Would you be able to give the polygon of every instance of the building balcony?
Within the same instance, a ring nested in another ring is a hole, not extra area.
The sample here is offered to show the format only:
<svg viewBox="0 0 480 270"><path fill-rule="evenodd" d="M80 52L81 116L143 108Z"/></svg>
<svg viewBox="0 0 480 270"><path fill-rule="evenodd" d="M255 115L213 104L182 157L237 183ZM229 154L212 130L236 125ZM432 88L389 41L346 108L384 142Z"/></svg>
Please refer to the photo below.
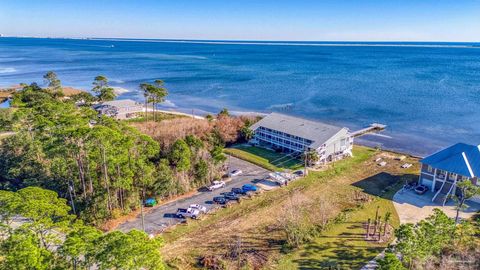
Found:
<svg viewBox="0 0 480 270"><path fill-rule="evenodd" d="M283 139L297 143L305 145L309 145L312 143L310 142L309 142L305 139L297 139L291 136L289 137L282 134L275 133L264 130L258 130L254 133L259 134L270 135L270 136Z"/></svg>

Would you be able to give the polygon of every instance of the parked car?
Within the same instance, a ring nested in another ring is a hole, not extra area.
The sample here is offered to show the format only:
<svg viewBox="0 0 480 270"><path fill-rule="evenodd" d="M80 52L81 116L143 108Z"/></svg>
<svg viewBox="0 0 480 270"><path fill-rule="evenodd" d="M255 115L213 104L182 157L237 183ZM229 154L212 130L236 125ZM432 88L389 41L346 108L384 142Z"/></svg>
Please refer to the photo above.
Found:
<svg viewBox="0 0 480 270"><path fill-rule="evenodd" d="M248 193L248 191L246 191L241 188L232 188L231 191L236 194L241 195L247 195Z"/></svg>
<svg viewBox="0 0 480 270"><path fill-rule="evenodd" d="M243 190L249 192L247 191L251 191L256 192L258 189L255 185L251 184L246 184L242 186L242 188Z"/></svg>
<svg viewBox="0 0 480 270"><path fill-rule="evenodd" d="M147 207L152 207L156 205L157 205L157 201L153 198L149 198L145 200L144 205Z"/></svg>
<svg viewBox="0 0 480 270"><path fill-rule="evenodd" d="M240 200L240 198L236 193L232 192L227 192L222 195L228 200L231 201L235 201L239 202Z"/></svg>
<svg viewBox="0 0 480 270"><path fill-rule="evenodd" d="M198 210L202 213L206 213L207 212L207 208L205 206L197 204L191 204L189 207L193 209L197 209Z"/></svg>
<svg viewBox="0 0 480 270"><path fill-rule="evenodd" d="M304 175L304 171L302 170L298 170L292 173L297 177L303 177Z"/></svg>
<svg viewBox="0 0 480 270"><path fill-rule="evenodd" d="M178 208L177 212L176 213L176 217L180 218L184 218L189 217L193 219L197 219L199 217L200 213L201 212L197 209L189 208Z"/></svg>
<svg viewBox="0 0 480 270"><path fill-rule="evenodd" d="M424 185L419 185L414 189L415 193L416 193L420 195L421 195L427 192L428 191L428 187Z"/></svg>
<svg viewBox="0 0 480 270"><path fill-rule="evenodd" d="M268 178L266 179L274 182L280 186L288 184L287 183L288 179L281 175L280 173L276 172L274 173L270 173Z"/></svg>
<svg viewBox="0 0 480 270"><path fill-rule="evenodd" d="M231 177L241 175L243 172L240 170L234 170L230 172L229 175Z"/></svg>
<svg viewBox="0 0 480 270"><path fill-rule="evenodd" d="M207 187L209 191L211 191L221 188L225 187L225 185L226 185L224 181L214 181L213 180L212 185L211 185Z"/></svg>
<svg viewBox="0 0 480 270"><path fill-rule="evenodd" d="M214 197L213 200L214 203L223 205L227 203L229 201L224 197L217 196L219 197Z"/></svg>

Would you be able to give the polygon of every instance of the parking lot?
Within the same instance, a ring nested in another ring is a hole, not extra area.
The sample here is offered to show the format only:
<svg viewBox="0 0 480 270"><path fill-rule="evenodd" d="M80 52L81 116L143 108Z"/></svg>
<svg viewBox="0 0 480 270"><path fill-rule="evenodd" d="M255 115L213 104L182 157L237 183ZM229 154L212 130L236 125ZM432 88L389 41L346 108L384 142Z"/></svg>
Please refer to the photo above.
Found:
<svg viewBox="0 0 480 270"><path fill-rule="evenodd" d="M231 191L232 188L239 187L245 184L257 182L259 179L263 179L268 176L269 171L250 163L234 157L228 156L229 172L236 169L243 170L241 175L232 177L231 181L226 182L226 187L211 191L202 190L188 198L184 198L159 206L145 214L144 218L145 222L145 229L147 233L159 233L164 229L175 224L180 223L183 219L176 218L175 214L178 208L187 208L192 204L200 204L206 206L209 211L213 208L221 206L212 203L213 197L218 196L225 192ZM139 214L135 219L119 225L117 229L125 232L134 229L142 229L141 217Z"/></svg>

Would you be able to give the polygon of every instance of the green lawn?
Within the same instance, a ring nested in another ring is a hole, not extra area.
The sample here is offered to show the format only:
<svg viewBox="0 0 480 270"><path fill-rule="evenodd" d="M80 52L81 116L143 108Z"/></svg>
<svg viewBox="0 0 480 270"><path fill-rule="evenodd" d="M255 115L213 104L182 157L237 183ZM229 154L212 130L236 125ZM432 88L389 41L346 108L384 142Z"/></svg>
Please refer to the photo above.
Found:
<svg viewBox="0 0 480 270"><path fill-rule="evenodd" d="M302 160L292 158L286 154L279 153L269 150L262 148L251 146L238 146L234 147L225 149L226 153L241 159L248 161L266 169L273 171L282 171L286 169L295 170L303 168Z"/></svg>

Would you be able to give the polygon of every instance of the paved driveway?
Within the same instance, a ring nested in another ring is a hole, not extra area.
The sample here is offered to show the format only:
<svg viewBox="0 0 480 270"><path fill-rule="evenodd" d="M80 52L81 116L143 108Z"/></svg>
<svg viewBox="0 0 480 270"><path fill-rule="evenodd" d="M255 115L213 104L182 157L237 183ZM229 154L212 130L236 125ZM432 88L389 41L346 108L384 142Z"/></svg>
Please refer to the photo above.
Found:
<svg viewBox="0 0 480 270"><path fill-rule="evenodd" d="M450 199L444 207L431 201L434 194L430 191L423 195L419 195L412 191L404 191L400 190L394 195L393 199L394 205L399 216L401 223L415 223L427 217L432 213L434 208L439 208L450 217L454 218L456 214L455 203ZM472 217L476 212L480 211L480 204L467 201L466 204L470 205L466 210L460 211L460 217L464 219Z"/></svg>
<svg viewBox="0 0 480 270"><path fill-rule="evenodd" d="M208 210L219 206L212 203L211 201L213 197L221 195L221 193L229 191L234 187L240 187L245 184L250 183L255 180L262 179L268 175L269 171L253 164L231 156L228 157L229 166L229 170L239 169L244 172L240 175L232 178L232 180L226 183L226 187L211 192L207 191L200 191L190 197L177 200L160 206L145 214L145 228L147 233L155 233L160 232L165 228L183 221L174 216L178 208L186 208L192 204L201 204L207 207ZM134 220L128 221L118 226L117 229L125 232L135 228L140 230L142 229L141 220L141 216L137 216Z"/></svg>

